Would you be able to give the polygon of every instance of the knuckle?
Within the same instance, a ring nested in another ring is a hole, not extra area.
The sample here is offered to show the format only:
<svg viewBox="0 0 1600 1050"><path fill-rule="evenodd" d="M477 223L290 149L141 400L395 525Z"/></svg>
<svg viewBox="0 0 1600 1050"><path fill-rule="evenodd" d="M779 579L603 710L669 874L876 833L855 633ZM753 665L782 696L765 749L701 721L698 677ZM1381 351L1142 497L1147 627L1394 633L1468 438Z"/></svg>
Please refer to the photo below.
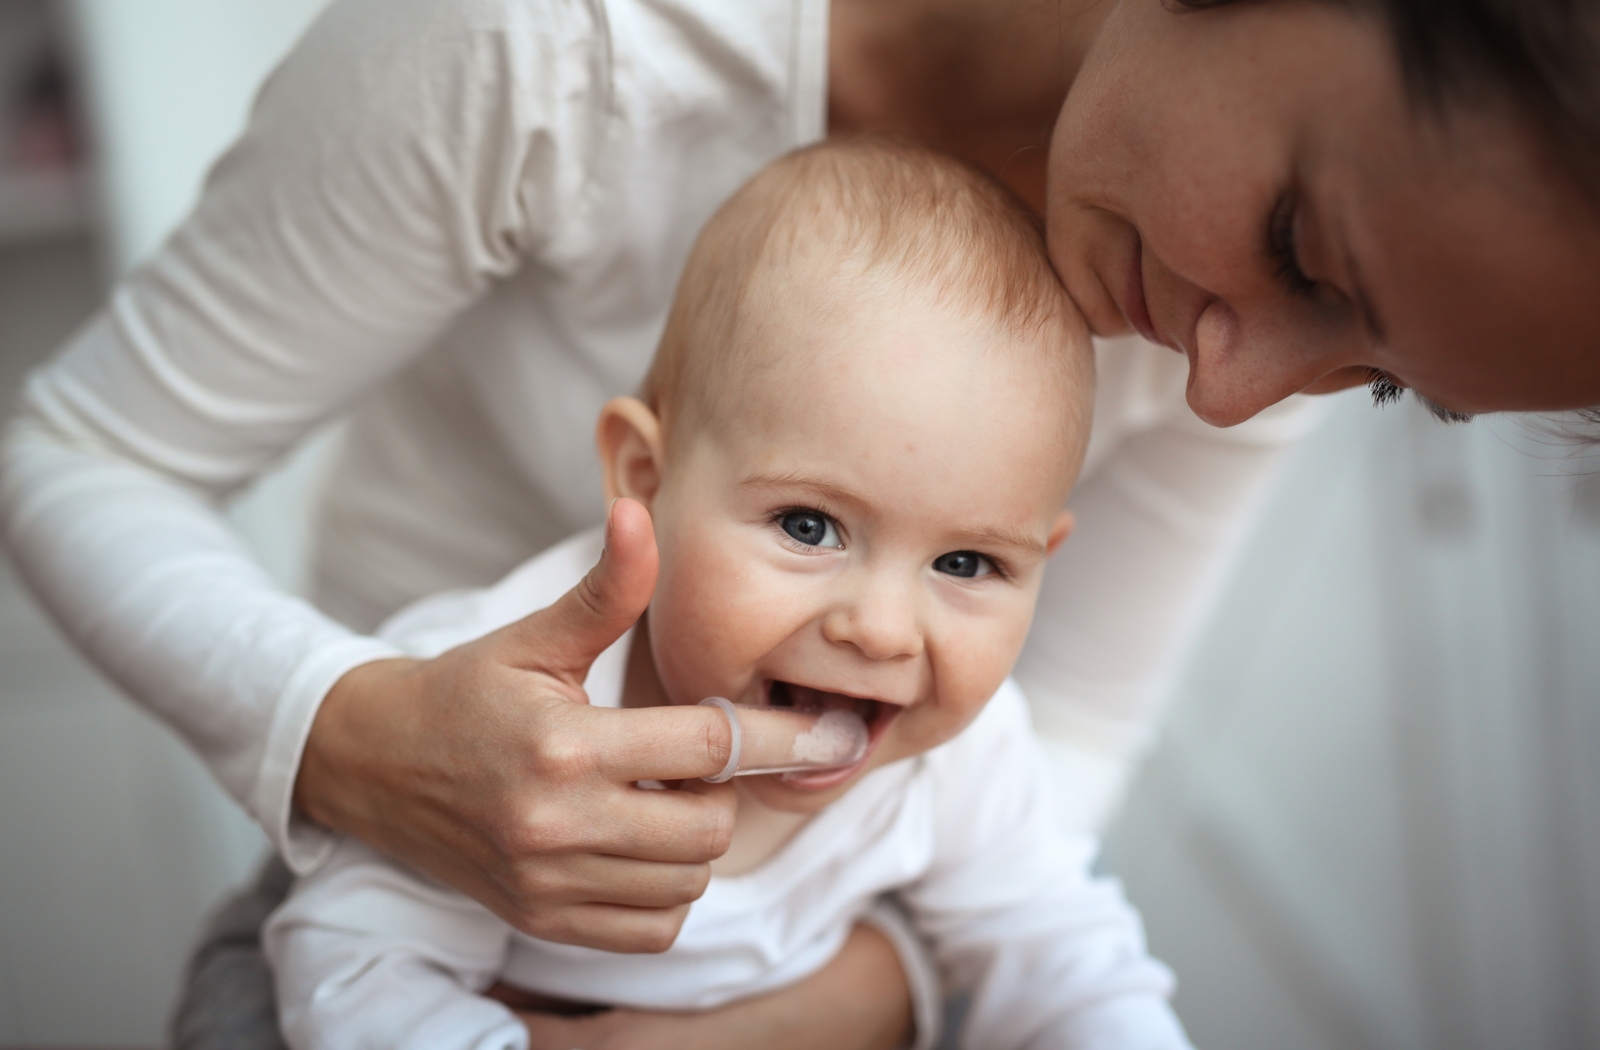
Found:
<svg viewBox="0 0 1600 1050"><path fill-rule="evenodd" d="M589 741L581 734L563 726L549 726L533 744L534 762L542 779L552 780L559 784L568 784L586 779L595 773L597 766L595 751Z"/></svg>
<svg viewBox="0 0 1600 1050"><path fill-rule="evenodd" d="M517 817L507 822L499 831L496 843L498 849L508 857L518 859L568 851L575 846L580 825L571 819L563 806L545 803L529 806Z"/></svg>
<svg viewBox="0 0 1600 1050"><path fill-rule="evenodd" d="M704 831L703 850L708 860L720 857L730 848L735 826L735 813L727 806L718 805L712 810L712 819Z"/></svg>
<svg viewBox="0 0 1600 1050"><path fill-rule="evenodd" d="M688 870L683 889L683 904L689 904L700 899L704 894L709 886L711 875L710 864L694 866Z"/></svg>
<svg viewBox="0 0 1600 1050"><path fill-rule="evenodd" d="M566 883L551 870L544 865L529 865L519 872L516 882L516 894L523 910L529 913L530 917L549 905L551 901L560 897Z"/></svg>
<svg viewBox="0 0 1600 1050"><path fill-rule="evenodd" d="M703 729L701 745L704 750L707 768L725 766L732 753L732 731L727 718L718 711L715 717L703 719Z"/></svg>
<svg viewBox="0 0 1600 1050"><path fill-rule="evenodd" d="M687 906L655 912L647 918L639 933L637 941L637 950L642 953L657 954L667 951L675 942L688 912Z"/></svg>
<svg viewBox="0 0 1600 1050"><path fill-rule="evenodd" d="M569 934L569 925L563 921L564 913L545 907L533 907L525 906L515 910L508 918L511 925L519 931L529 936L544 940L559 940L564 935Z"/></svg>

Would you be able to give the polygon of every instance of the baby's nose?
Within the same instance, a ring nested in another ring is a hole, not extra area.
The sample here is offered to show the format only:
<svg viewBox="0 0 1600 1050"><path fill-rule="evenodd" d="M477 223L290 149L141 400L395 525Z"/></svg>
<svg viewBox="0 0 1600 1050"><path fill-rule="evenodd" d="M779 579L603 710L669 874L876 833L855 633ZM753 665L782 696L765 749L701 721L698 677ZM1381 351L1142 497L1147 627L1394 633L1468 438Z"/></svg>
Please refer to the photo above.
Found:
<svg viewBox="0 0 1600 1050"><path fill-rule="evenodd" d="M922 655L924 641L913 598L905 589L878 580L865 586L849 601L842 602L823 619L823 633L829 642L853 647L870 659L879 661L909 658Z"/></svg>

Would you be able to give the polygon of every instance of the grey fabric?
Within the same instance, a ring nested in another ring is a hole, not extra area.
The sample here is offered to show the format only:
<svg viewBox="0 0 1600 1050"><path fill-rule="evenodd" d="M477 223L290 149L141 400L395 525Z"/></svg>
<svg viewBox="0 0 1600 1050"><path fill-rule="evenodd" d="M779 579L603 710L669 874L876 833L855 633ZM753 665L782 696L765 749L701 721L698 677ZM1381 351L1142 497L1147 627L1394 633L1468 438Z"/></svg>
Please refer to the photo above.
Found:
<svg viewBox="0 0 1600 1050"><path fill-rule="evenodd" d="M173 1050L287 1050L278 1029L274 989L261 943L261 929L268 915L285 899L293 876L276 855L264 867L254 885L223 905L205 930L187 972L171 1031Z"/></svg>
<svg viewBox="0 0 1600 1050"><path fill-rule="evenodd" d="M971 1004L971 996L965 993L958 993L949 997L944 1003L941 1034L936 1050L956 1050L960 1044L960 1039Z"/></svg>

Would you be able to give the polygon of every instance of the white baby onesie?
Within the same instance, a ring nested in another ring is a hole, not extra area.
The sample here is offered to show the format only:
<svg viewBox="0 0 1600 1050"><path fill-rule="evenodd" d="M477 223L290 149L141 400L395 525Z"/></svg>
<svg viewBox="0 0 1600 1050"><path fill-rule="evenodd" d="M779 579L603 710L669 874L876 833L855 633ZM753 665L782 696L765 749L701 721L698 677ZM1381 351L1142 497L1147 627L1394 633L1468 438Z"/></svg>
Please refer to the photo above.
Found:
<svg viewBox="0 0 1600 1050"><path fill-rule="evenodd" d="M376 1048L522 1050L528 1038L508 1008L476 994L497 980L567 999L655 1009L704 1009L790 985L824 966L881 894L894 893L932 949L949 988L973 996L960 1043L973 1048L1183 1048L1189 1045L1165 1000L1173 985L1168 971L1146 954L1139 921L1113 883L1088 876L1094 842L1061 832L1021 691L1008 680L966 732L932 752L876 770L814 818L769 860L745 876L713 878L670 950L656 955L620 954L546 942L517 933L480 905L344 839L327 865L298 882L288 902L269 920L265 940L276 978L283 1031L294 1050ZM490 590L442 594L401 612L381 633L407 652L428 657L547 606L579 580L600 554L600 533L591 530L537 556ZM598 660L585 684L592 704L618 705L630 632Z"/></svg>

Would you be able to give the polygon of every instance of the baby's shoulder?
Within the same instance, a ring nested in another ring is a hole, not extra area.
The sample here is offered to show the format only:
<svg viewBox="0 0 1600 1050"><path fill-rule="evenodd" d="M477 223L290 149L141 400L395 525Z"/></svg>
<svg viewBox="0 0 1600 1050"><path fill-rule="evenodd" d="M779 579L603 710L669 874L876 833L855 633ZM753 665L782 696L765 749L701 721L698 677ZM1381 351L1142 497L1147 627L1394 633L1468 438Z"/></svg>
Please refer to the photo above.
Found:
<svg viewBox="0 0 1600 1050"><path fill-rule="evenodd" d="M954 738L924 755L924 768L936 791L945 796L956 795L973 798L1010 792L1030 779L1040 758L1026 698L1015 681L1008 678L971 723Z"/></svg>
<svg viewBox="0 0 1600 1050"><path fill-rule="evenodd" d="M390 617L377 633L414 657L429 658L512 623L550 605L572 588L598 559L604 542L599 528L580 533L531 558L490 587L442 592L419 600Z"/></svg>
<svg viewBox="0 0 1600 1050"><path fill-rule="evenodd" d="M950 742L923 755L936 866L952 862L966 864L996 843L1019 835L1041 846L1054 827L1052 776L1032 726L1028 703L1018 684L1008 678L972 724Z"/></svg>

